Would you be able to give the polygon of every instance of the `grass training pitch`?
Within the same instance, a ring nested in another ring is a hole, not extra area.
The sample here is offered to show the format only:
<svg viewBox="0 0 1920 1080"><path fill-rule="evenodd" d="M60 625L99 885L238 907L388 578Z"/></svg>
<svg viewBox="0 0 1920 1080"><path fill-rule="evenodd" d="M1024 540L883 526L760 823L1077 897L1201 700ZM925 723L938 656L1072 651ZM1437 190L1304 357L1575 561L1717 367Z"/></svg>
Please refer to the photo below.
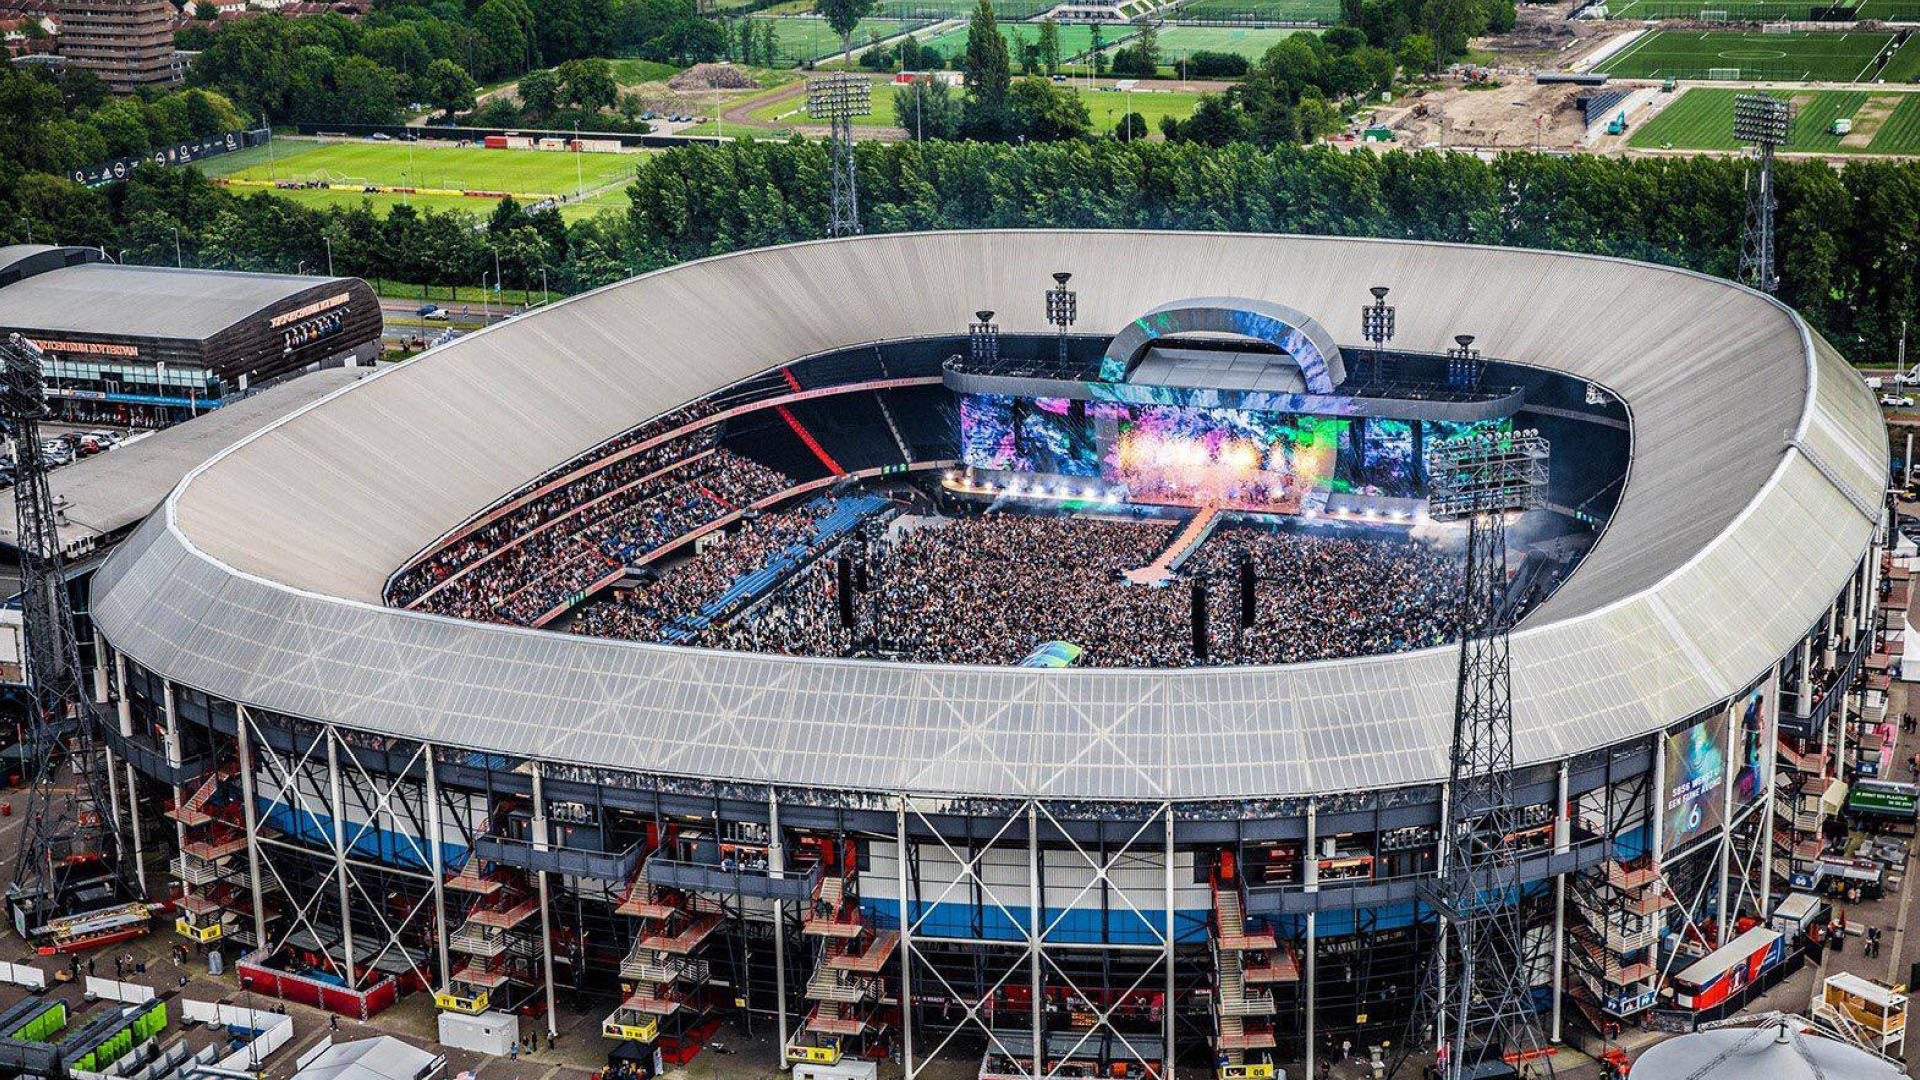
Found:
<svg viewBox="0 0 1920 1080"><path fill-rule="evenodd" d="M209 160L207 173L232 179L270 181L288 180L506 192L515 195L573 193L578 185L588 192L631 175L639 158L632 154L489 149L474 147L413 146L404 143L314 142L277 139L265 146Z"/></svg>
<svg viewBox="0 0 1920 1080"><path fill-rule="evenodd" d="M1739 22L1802 21L1920 21L1920 0L1843 0L1830 4L1809 0L1623 0L1608 4L1611 18L1647 20L1679 19L1701 21Z"/></svg>
<svg viewBox="0 0 1920 1080"><path fill-rule="evenodd" d="M1007 39L1010 57L1015 71L1019 69L1023 47L1039 43L1040 23L999 23L998 27L1003 37ZM1073 59L1089 52L1092 47L1093 26L1084 24L1064 24L1057 27L1062 61ZM923 43L950 56L964 53L968 34L965 26L949 31ZM1101 41L1103 48L1110 48L1138 33L1138 27L1129 25L1101 26Z"/></svg>
<svg viewBox="0 0 1920 1080"><path fill-rule="evenodd" d="M1834 154L1860 153L1900 155L1920 155L1920 92L1830 91L1782 91L1770 92L1794 103L1794 116L1783 151ZM1628 137L1628 146L1647 149L1669 147L1688 150L1732 150L1740 146L1731 135L1731 111L1736 89L1694 86ZM1852 119L1854 129L1846 135L1835 134L1831 128L1838 117Z"/></svg>
<svg viewBox="0 0 1920 1080"><path fill-rule="evenodd" d="M785 63L797 65L834 56L843 50L841 38L829 27L824 19L815 17L752 17L757 32L761 24L770 22L775 28L776 54ZM860 20L851 36L852 45L857 48L869 42L873 33L887 39L928 24L928 20L901 20L870 17Z"/></svg>
<svg viewBox="0 0 1920 1080"><path fill-rule="evenodd" d="M1726 78L1840 82L1867 81L1877 77L1883 63L1902 66L1909 62L1895 55L1915 48L1911 43L1897 48L1895 34L1884 32L1842 31L1775 33L1734 31L1656 30L1644 34L1597 66L1596 71L1624 78Z"/></svg>
<svg viewBox="0 0 1920 1080"><path fill-rule="evenodd" d="M1295 33L1310 32L1291 28L1253 28L1174 25L1163 28L1158 33L1159 50L1164 63L1172 63L1201 51L1243 55L1251 61L1257 61L1276 43Z"/></svg>
<svg viewBox="0 0 1920 1080"><path fill-rule="evenodd" d="M1342 10L1339 0L1190 0L1165 16L1173 21L1198 21L1258 24L1263 23L1303 23L1332 24L1340 18Z"/></svg>

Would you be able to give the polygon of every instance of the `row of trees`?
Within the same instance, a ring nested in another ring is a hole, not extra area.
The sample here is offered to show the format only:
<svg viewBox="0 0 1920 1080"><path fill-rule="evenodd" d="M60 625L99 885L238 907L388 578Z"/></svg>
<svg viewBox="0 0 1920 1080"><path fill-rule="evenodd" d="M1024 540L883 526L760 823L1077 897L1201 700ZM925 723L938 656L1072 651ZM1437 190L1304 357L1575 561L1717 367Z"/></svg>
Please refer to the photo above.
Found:
<svg viewBox="0 0 1920 1080"><path fill-rule="evenodd" d="M56 78L41 70L0 65L0 115L8 119L0 128L0 190L30 173L49 173L60 176L119 157L139 155L196 138L222 134L245 126L244 116L222 95L193 89L145 98L110 99L103 83L90 72L73 69Z"/></svg>
<svg viewBox="0 0 1920 1080"><path fill-rule="evenodd" d="M1018 146L975 143L862 143L856 148L864 226L871 232L998 227L1203 229L1375 236L1534 247L1638 258L1730 277L1737 270L1745 165L1727 158L1610 159L1510 153L1493 160L1434 152L1344 153L1324 147L1075 142ZM799 140L687 147L641 157L628 211L566 225L552 212L529 215L508 203L478 230L472 218L400 209L383 216L365 208L313 210L268 193L240 197L190 170L141 169L129 182L93 192L44 174L16 178L4 187L3 243L34 238L128 250L128 259L172 263L176 228L188 264L283 271L322 265L330 238L337 272L441 285L474 285L498 256L508 285L537 284L543 266L556 289L579 290L686 259L821 236L829 194L828 156L822 141ZM1860 160L1839 172L1820 162L1789 161L1778 166L1782 295L1850 356L1889 356L1920 295L1920 163Z"/></svg>
<svg viewBox="0 0 1920 1080"><path fill-rule="evenodd" d="M378 7L361 24L333 14L298 18L257 17L183 30L178 44L200 52L189 70L189 84L223 92L249 114L283 122L392 123L413 103L453 112L473 107L475 85L616 52L656 60L709 61L725 50L719 26L697 15L693 0L484 0L471 10L454 0L438 0L430 5L411 2Z"/></svg>

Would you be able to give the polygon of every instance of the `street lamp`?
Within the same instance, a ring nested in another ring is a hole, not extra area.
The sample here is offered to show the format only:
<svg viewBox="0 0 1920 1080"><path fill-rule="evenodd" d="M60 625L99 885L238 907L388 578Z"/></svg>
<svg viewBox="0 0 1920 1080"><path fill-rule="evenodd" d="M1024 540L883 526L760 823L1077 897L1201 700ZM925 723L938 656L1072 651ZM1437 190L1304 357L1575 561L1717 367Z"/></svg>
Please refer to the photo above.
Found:
<svg viewBox="0 0 1920 1080"><path fill-rule="evenodd" d="M330 235L323 234L322 238L326 248L327 270L328 277L334 276L333 255Z"/></svg>
<svg viewBox="0 0 1920 1080"><path fill-rule="evenodd" d="M542 278L543 306L550 302L548 286L548 268L541 266L540 271Z"/></svg>
<svg viewBox="0 0 1920 1080"><path fill-rule="evenodd" d="M173 229L176 251L176 268L183 267L183 263L179 225L174 225Z"/></svg>
<svg viewBox="0 0 1920 1080"><path fill-rule="evenodd" d="M488 273L483 270L481 285L483 304L483 324L490 322L490 295L488 289Z"/></svg>

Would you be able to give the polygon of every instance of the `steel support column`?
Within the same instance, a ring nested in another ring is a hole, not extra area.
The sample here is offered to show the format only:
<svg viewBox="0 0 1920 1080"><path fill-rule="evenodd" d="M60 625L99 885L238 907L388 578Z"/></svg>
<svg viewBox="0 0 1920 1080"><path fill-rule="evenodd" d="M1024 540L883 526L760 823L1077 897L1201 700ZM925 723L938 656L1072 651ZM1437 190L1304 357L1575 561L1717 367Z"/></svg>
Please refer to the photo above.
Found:
<svg viewBox="0 0 1920 1080"><path fill-rule="evenodd" d="M1311 910L1306 914L1304 951L1306 964L1305 1021L1305 1076L1316 1077L1317 1043L1317 952L1317 910ZM1306 810L1305 835L1305 863L1303 869L1303 891L1310 894L1319 892L1318 866L1317 799L1309 799Z"/></svg>
<svg viewBox="0 0 1920 1080"><path fill-rule="evenodd" d="M339 918L348 991L358 991L358 985L351 916L352 910L346 852L344 802L338 759L338 735L330 725L323 729L327 747L328 780L333 821L333 849L340 907Z"/></svg>
<svg viewBox="0 0 1920 1080"><path fill-rule="evenodd" d="M1175 1063L1177 1055L1175 1046L1176 1024L1175 940L1176 936L1175 887L1174 808L1170 801L1164 808L1164 890L1165 1000L1163 1008L1163 1033L1162 1070L1166 1080L1175 1080Z"/></svg>
<svg viewBox="0 0 1920 1080"><path fill-rule="evenodd" d="M775 987L778 1046L782 1072L786 1069L785 1056L789 1038L787 1007L785 932L786 900L776 898L773 902L773 940L775 963ZM769 865L774 879L783 879L785 870L784 845L779 816L779 807L776 788L768 787L769 840ZM836 859L843 853L835 851Z"/></svg>
<svg viewBox="0 0 1920 1080"><path fill-rule="evenodd" d="M545 870L536 871L536 884L540 916L544 992L546 1011L547 1030L550 1038L557 1035L556 1000L553 971L552 930L548 874ZM538 761L530 763L533 804L531 826L534 850L541 852L549 850L547 809L544 798L543 784L544 768Z"/></svg>
<svg viewBox="0 0 1920 1080"><path fill-rule="evenodd" d="M1561 873L1554 876L1554 924L1552 954L1551 1024L1549 1034L1549 1042L1557 1046L1562 1040L1563 1000L1565 975L1566 909L1567 874ZM1568 764L1563 760L1558 768L1554 822L1554 849L1556 854L1564 856L1570 851L1570 781Z"/></svg>
<svg viewBox="0 0 1920 1080"><path fill-rule="evenodd" d="M141 827L139 807L139 790L136 771L129 761L126 766L129 821L133 840L135 877L142 896L150 893L146 876L143 831ZM125 654L115 652L115 671L119 692L116 711L116 716L120 733L123 738L132 738L131 702L127 687Z"/></svg>
<svg viewBox="0 0 1920 1080"><path fill-rule="evenodd" d="M443 831L436 761L432 745L427 745L422 753L427 811L430 868L433 876L431 886L434 905L435 931L435 945L441 989L449 988L451 968L448 945L447 915L444 885L446 874L444 863Z"/></svg>
<svg viewBox="0 0 1920 1080"><path fill-rule="evenodd" d="M913 995L911 973L913 910L908 891L908 843L906 823L906 797L901 795L896 806L896 881L900 928L899 963L900 988L899 994L905 1080L915 1080L917 1067L914 1057L913 1031L914 1027Z"/></svg>
<svg viewBox="0 0 1920 1080"><path fill-rule="evenodd" d="M249 887L251 894L251 911L255 933L255 948L264 949L268 946L260 863L259 834L255 796L250 721L247 706L236 704L236 744L242 794L243 823L245 828Z"/></svg>
<svg viewBox="0 0 1920 1080"><path fill-rule="evenodd" d="M1045 1044L1043 1040L1043 999L1042 942L1043 938L1040 863L1038 839L1038 807L1030 800L1026 806L1028 829L1028 864L1030 999L1030 1021L1034 1056L1033 1075L1044 1076L1048 1071L1045 1066Z"/></svg>

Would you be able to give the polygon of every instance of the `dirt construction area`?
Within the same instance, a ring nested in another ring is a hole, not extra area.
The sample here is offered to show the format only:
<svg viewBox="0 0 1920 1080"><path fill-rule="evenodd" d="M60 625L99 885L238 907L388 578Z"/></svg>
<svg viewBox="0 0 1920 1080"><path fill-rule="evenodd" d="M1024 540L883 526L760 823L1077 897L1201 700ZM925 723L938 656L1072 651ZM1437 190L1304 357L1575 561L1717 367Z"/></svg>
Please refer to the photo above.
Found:
<svg viewBox="0 0 1920 1080"><path fill-rule="evenodd" d="M1418 148L1442 146L1467 149L1586 149L1587 129L1577 99L1592 89L1573 85L1542 84L1514 79L1492 87L1439 86L1376 111L1376 121L1394 129L1402 146Z"/></svg>

